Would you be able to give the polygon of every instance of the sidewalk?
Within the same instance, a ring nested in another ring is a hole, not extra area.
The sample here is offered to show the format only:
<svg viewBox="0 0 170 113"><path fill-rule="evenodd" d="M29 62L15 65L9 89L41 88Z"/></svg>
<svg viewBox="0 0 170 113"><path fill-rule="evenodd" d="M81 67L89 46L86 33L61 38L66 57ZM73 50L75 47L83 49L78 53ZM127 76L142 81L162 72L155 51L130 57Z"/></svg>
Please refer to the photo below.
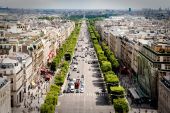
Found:
<svg viewBox="0 0 170 113"><path fill-rule="evenodd" d="M42 103L43 105L46 95L46 94L49 90L50 89L50 85L54 83L54 76L52 76L52 78L48 82L41 78L41 80L42 82L34 88L29 90L30 93L27 92L24 96L23 102L20 105L20 107L13 107L12 109L12 113L40 113L40 108ZM58 73L60 69L59 69L55 72L55 76L57 72Z"/></svg>
<svg viewBox="0 0 170 113"><path fill-rule="evenodd" d="M29 93L25 94L23 102L19 105L21 105L20 107L16 107L12 108L12 113L39 113L39 110L42 103L44 103L44 100L46 96L46 92L48 87L49 87L49 83L45 82L41 83L40 82L40 86L41 86L39 90L38 87L38 86L33 89L31 89L29 90L30 94L31 95L27 94Z"/></svg>
<svg viewBox="0 0 170 113"><path fill-rule="evenodd" d="M149 109L141 109L137 108L139 109L135 108L133 108L128 112L131 113L157 113L157 110Z"/></svg>

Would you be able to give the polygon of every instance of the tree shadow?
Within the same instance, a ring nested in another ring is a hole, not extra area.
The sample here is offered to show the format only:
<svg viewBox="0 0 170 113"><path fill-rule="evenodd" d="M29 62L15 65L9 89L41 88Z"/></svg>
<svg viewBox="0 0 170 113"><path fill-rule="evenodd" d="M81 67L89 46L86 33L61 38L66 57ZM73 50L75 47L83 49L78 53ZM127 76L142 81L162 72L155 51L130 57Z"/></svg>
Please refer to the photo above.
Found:
<svg viewBox="0 0 170 113"><path fill-rule="evenodd" d="M109 98L108 99L108 94L106 93L99 93L97 97L96 98L96 105L101 106L106 106L110 105Z"/></svg>

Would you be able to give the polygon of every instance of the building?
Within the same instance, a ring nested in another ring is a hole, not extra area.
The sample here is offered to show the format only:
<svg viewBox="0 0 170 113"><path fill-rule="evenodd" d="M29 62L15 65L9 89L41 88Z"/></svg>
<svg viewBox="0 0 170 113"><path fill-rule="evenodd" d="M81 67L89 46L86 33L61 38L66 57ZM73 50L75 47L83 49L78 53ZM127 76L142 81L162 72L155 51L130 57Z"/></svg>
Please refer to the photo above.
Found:
<svg viewBox="0 0 170 113"><path fill-rule="evenodd" d="M159 79L160 74L161 76L163 75L170 70L170 43L166 42L150 42L150 44L144 45L142 47L139 52L138 61L138 81L139 85L143 92L149 96L153 102L153 103L157 103L158 99L158 88L157 86Z"/></svg>
<svg viewBox="0 0 170 113"><path fill-rule="evenodd" d="M11 93L10 88L10 82L6 79L2 77L0 77L0 113L11 113L11 96L10 91Z"/></svg>
<svg viewBox="0 0 170 113"><path fill-rule="evenodd" d="M115 55L119 60L125 69L120 69L125 71L128 74L125 74L133 78L132 80L136 81L137 85L137 93L141 99L141 102L145 103L149 103L154 106L157 106L158 96L158 88L159 76L162 75L166 75L166 74L170 69L170 41L169 43L170 37L170 27L167 26L170 25L170 21L165 21L152 19L147 19L143 17L123 16L119 17L111 17L111 18L96 22L96 28L98 29L103 41L105 42L114 53Z"/></svg>
<svg viewBox="0 0 170 113"><path fill-rule="evenodd" d="M170 72L166 73L166 75L161 77L161 79L159 80L158 89L159 87L158 100L158 113L169 113L170 111L170 105L169 107L170 103Z"/></svg>
<svg viewBox="0 0 170 113"><path fill-rule="evenodd" d="M3 76L7 77L7 80L11 82L11 105L12 107L15 106L19 105L23 100L24 96L24 92L25 93L28 91L31 84L32 78L32 59L29 55L22 53L14 53L7 56L6 55L2 56L1 55L0 64L0 75Z"/></svg>

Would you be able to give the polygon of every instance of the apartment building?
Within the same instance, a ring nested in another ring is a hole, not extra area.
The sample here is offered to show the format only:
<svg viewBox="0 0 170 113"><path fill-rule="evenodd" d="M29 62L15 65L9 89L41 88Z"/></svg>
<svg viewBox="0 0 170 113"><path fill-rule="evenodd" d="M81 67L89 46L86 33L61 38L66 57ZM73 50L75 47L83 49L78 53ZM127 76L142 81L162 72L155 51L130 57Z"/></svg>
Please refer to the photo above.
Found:
<svg viewBox="0 0 170 113"><path fill-rule="evenodd" d="M159 84L158 85L159 91L158 96L159 94L158 99L158 113L169 113L170 109L170 105L169 107L170 103L170 72L169 72L167 73L166 74L166 75L161 77L160 81L159 79Z"/></svg>
<svg viewBox="0 0 170 113"><path fill-rule="evenodd" d="M170 28L166 26L164 26L166 22L155 20L149 20L142 17L133 17L127 16L129 17L114 18L114 17L109 20L109 19L102 21L97 22L96 24L96 28L101 31L100 32L102 37L103 35L103 41L105 41L108 45L110 49L114 52L116 57L120 60L127 69L128 75L132 76L137 82L138 86L138 91L137 91L140 95L142 99L143 102L150 102L155 105L158 99L158 86L159 76L169 71L169 66L170 62L169 58L170 56L169 51L170 44L169 42L170 38L168 37ZM109 35L105 35L106 32L109 32ZM105 30L107 31L103 32L101 32Z"/></svg>
<svg viewBox="0 0 170 113"><path fill-rule="evenodd" d="M23 100L24 94L25 93L27 92L31 84L32 70L32 59L29 55L22 53L14 53L7 56L6 55L2 56L1 55L0 64L0 72L1 76L6 76L7 78L11 83L11 105L12 107L15 106L19 105Z"/></svg>
<svg viewBox="0 0 170 113"><path fill-rule="evenodd" d="M152 42L150 46L148 45L144 45L139 52L139 58L138 56L139 64L140 64L138 67L138 80L140 85L145 93L149 95L153 100L157 100L158 94L157 84L159 80L159 76L169 71L170 69L170 43L169 43L166 41L162 42Z"/></svg>
<svg viewBox="0 0 170 113"><path fill-rule="evenodd" d="M10 91L11 93L10 88L10 83L6 78L1 76L0 79L0 112L3 113L11 113L11 94Z"/></svg>

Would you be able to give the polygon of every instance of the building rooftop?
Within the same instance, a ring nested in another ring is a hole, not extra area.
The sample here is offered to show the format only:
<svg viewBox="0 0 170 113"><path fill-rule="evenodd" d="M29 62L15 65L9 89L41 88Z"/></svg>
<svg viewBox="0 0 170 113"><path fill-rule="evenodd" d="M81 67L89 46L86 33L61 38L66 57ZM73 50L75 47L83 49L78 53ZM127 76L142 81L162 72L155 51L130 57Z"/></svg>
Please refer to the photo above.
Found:
<svg viewBox="0 0 170 113"><path fill-rule="evenodd" d="M2 59L0 63L6 64L10 63L9 64L13 63L12 64L19 62L18 61L10 58L5 58L3 59Z"/></svg>

